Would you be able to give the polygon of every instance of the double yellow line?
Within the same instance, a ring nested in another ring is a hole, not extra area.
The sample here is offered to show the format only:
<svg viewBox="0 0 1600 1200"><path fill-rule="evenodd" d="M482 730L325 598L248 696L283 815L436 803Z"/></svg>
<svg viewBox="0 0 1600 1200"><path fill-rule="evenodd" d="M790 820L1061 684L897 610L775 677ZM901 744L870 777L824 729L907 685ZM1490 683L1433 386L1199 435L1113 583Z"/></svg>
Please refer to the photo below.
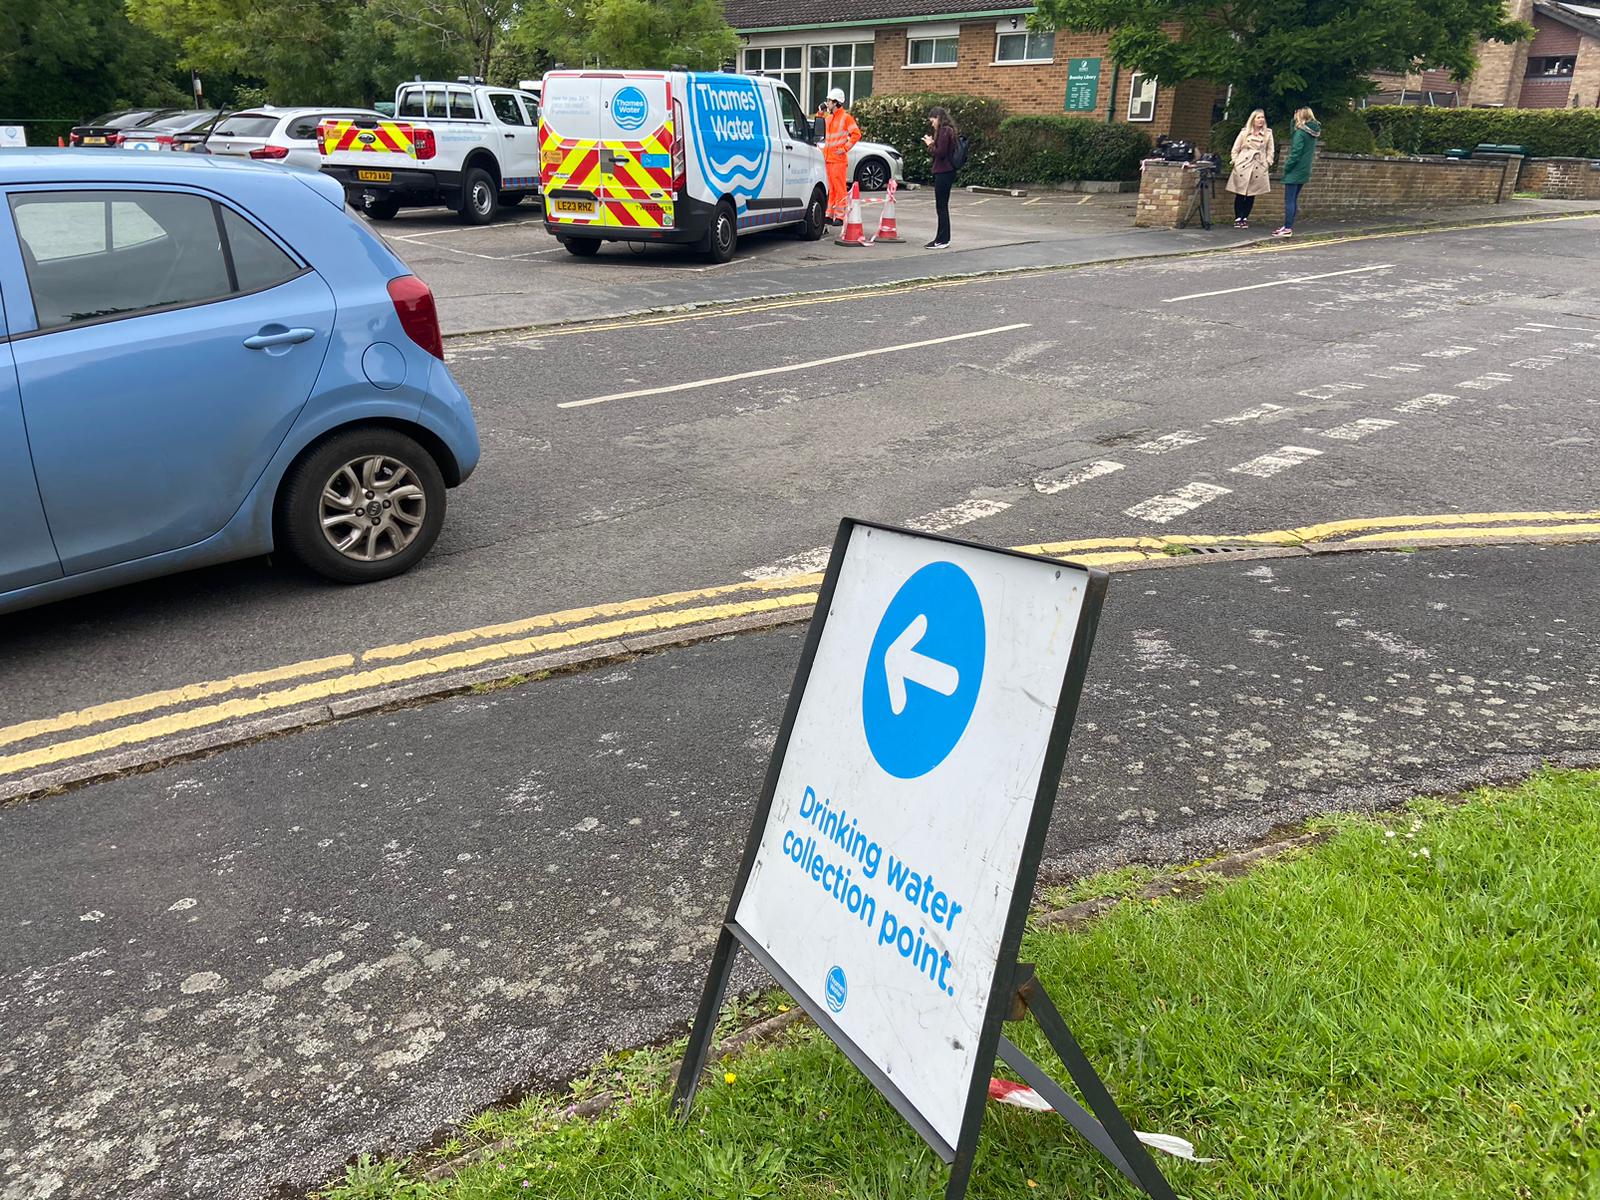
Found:
<svg viewBox="0 0 1600 1200"><path fill-rule="evenodd" d="M0 779L19 776L233 722L434 679L441 692L454 689L463 674L588 645L600 656L630 651L629 639L690 640L714 624L734 619L803 618L816 603L820 572L745 582L575 608L197 682L0 727L0 746L17 748L0 756ZM1018 550L1108 567L1218 547L1304 547L1327 544L1374 546L1472 540L1511 541L1550 536L1580 540L1600 536L1600 511L1540 511L1399 516L1335 521L1251 534L1105 537L1018 546Z"/></svg>

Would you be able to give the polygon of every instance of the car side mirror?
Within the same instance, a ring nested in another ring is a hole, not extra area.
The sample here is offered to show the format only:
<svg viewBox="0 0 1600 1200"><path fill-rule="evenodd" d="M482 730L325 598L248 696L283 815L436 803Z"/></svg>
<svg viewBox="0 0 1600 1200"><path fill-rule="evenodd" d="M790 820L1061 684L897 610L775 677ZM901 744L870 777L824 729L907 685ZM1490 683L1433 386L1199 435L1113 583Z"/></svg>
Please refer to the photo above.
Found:
<svg viewBox="0 0 1600 1200"><path fill-rule="evenodd" d="M809 140L814 143L821 142L826 137L826 126L825 119L821 116L815 116L812 122Z"/></svg>

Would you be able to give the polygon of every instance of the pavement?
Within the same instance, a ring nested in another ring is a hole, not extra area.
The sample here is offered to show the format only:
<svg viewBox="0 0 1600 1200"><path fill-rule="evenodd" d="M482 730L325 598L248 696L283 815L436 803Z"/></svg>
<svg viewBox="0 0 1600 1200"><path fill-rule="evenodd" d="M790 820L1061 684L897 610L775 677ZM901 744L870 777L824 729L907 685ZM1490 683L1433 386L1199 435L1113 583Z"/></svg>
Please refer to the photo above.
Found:
<svg viewBox="0 0 1600 1200"><path fill-rule="evenodd" d="M806 296L612 323L456 339L451 367L474 398L484 442L483 466L452 498L443 534L429 559L407 576L365 590L329 586L263 561L243 562L50 606L9 617L0 669L0 795L23 794L170 756L177 738L252 735L243 718L324 719L396 684L455 687L539 653L657 632L683 592L703 608L752 599L727 592L815 572L842 514L912 524L1008 546L1107 538L1251 535L1359 518L1484 514L1494 528L1525 524L1518 512L1600 512L1595 422L1600 296L1581 248L1592 240L1597 218L1584 217L975 279L947 280L824 298Z"/></svg>
<svg viewBox="0 0 1600 1200"><path fill-rule="evenodd" d="M405 1152L506 1094L558 1084L608 1051L681 1033L691 1015L801 644L794 624L412 709L362 717L0 810L0 1025L0 1198L15 1200L88 1196L236 1198L302 1194L360 1151ZM1114 574L1040 877L1047 883L1127 861L1185 861L1318 812L1372 807L1526 772L1540 762L1600 762L1600 640L1593 638L1593 587L1600 545L1519 545L1263 557L1193 554ZM746 961L741 986L760 982Z"/></svg>
<svg viewBox="0 0 1600 1200"><path fill-rule="evenodd" d="M691 248L613 244L592 259L575 259L544 231L538 207L527 203L488 227L463 227L445 210L409 210L393 221L373 226L389 244L434 289L444 330L457 334L612 318L642 311L874 286L936 276L1012 271L1211 251L1272 242L1270 227L1238 232L1225 220L1211 230L1134 229L1135 193L1074 194L1047 188L1016 197L958 191L952 198L953 245L947 250L927 250L935 225L930 189L900 191L896 214L905 242L858 248L835 245L836 229L820 242L805 243L782 231L745 237L733 262L713 265ZM1414 213L1375 213L1347 219L1302 222L1300 233L1311 237L1600 211L1600 202L1515 200L1500 205L1441 207ZM877 230L882 196L868 196L863 216L869 237Z"/></svg>

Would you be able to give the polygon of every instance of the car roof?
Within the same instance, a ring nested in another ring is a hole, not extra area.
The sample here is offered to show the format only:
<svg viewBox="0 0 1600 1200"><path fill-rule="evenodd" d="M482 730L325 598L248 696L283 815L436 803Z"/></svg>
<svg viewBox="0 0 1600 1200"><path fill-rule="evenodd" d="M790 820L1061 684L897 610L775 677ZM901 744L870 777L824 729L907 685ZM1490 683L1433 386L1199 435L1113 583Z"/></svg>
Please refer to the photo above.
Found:
<svg viewBox="0 0 1600 1200"><path fill-rule="evenodd" d="M179 184L216 189L226 188L230 174L248 186L263 180L280 179L291 187L298 173L245 159L210 155L158 154L111 150L88 154L69 148L8 149L0 158L0 186L39 183L82 184L108 183Z"/></svg>

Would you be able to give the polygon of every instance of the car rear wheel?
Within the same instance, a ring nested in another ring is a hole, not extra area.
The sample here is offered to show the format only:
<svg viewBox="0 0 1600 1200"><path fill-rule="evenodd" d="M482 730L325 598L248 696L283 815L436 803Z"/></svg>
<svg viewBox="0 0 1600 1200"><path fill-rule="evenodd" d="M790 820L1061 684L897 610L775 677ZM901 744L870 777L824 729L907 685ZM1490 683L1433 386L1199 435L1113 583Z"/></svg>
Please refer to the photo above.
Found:
<svg viewBox="0 0 1600 1200"><path fill-rule="evenodd" d="M470 168L464 173L462 201L459 217L464 224L484 225L493 221L498 211L498 191L490 174L481 168Z"/></svg>
<svg viewBox="0 0 1600 1200"><path fill-rule="evenodd" d="M375 198L364 202L362 210L364 215L372 220L383 221L392 220L397 214L399 210L399 205L397 201L390 199L379 199Z"/></svg>
<svg viewBox="0 0 1600 1200"><path fill-rule="evenodd" d="M286 550L308 569L335 581L353 584L372 582L404 573L424 557L438 536L445 514L446 488L437 462L417 441L398 431L376 426L343 431L324 442L292 467L280 494L279 537Z"/></svg>
<svg viewBox="0 0 1600 1200"><path fill-rule="evenodd" d="M736 217L732 205L724 201L717 206L707 235L708 239L707 252L710 259L716 263L726 263L732 259L736 251L738 238Z"/></svg>
<svg viewBox="0 0 1600 1200"><path fill-rule="evenodd" d="M796 228L796 235L804 240L814 241L821 239L826 231L826 194L821 188L817 188L813 194L802 221Z"/></svg>
<svg viewBox="0 0 1600 1200"><path fill-rule="evenodd" d="M886 189L890 176L888 164L881 159L874 157L865 160L859 164L854 177L863 191L881 191Z"/></svg>
<svg viewBox="0 0 1600 1200"><path fill-rule="evenodd" d="M570 254L580 257L590 257L596 255L600 249L601 243L599 239L583 238L568 238L563 243L566 249Z"/></svg>

